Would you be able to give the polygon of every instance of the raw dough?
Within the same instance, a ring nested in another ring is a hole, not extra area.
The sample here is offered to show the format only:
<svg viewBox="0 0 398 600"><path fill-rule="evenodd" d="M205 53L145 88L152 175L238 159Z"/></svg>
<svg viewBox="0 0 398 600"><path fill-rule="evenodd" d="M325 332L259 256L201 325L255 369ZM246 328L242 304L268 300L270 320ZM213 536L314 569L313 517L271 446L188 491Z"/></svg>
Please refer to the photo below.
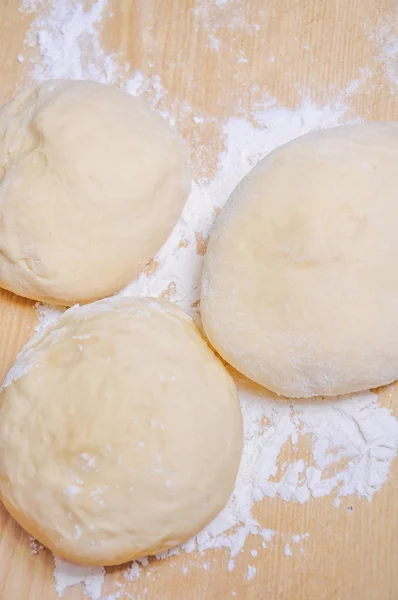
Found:
<svg viewBox="0 0 398 600"><path fill-rule="evenodd" d="M343 394L391 383L398 375L398 122L387 122L344 126L307 135L277 149L260 162L239 185L223 210L213 231L203 273L201 305L204 328L211 343L228 362L251 379L279 394L294 397Z"/></svg>
<svg viewBox="0 0 398 600"><path fill-rule="evenodd" d="M107 565L122 563L139 556L161 552L182 542L202 529L225 505L233 489L242 450L242 419L235 383L198 332L191 319L176 306L159 300L115 298L68 310L55 325L30 343L18 358L0 398L0 494L7 509L26 530L60 556L77 563Z"/></svg>
<svg viewBox="0 0 398 600"><path fill-rule="evenodd" d="M50 303L70 305L111 295L132 280L161 247L177 221L190 189L190 182L185 145L163 119L142 101L110 86L92 82L58 80L45 82L16 96L0 112L0 285L17 294Z"/></svg>

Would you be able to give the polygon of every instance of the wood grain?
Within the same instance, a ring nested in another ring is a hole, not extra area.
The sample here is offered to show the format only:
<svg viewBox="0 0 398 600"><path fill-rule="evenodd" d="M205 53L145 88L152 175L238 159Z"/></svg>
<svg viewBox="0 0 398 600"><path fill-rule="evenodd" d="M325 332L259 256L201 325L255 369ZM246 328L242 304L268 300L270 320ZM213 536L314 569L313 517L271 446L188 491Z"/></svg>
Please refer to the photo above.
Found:
<svg viewBox="0 0 398 600"><path fill-rule="evenodd" d="M280 104L293 108L301 104L307 94L320 103L336 101L353 80L361 81L365 69L371 72L366 85L344 99L349 108L348 113L368 119L398 119L397 91L388 79L375 42L370 33L387 22L398 30L398 9L395 0L235 0L219 6L212 0L113 0L102 32L104 48L119 54L120 64L131 63L130 74L139 68L147 79L158 74L169 93L162 101L171 112L182 99L192 105L196 113L215 116L214 122L194 129L190 114L177 124L190 144L197 175L214 172L221 143L217 134L228 116L241 113L266 97L274 97ZM152 562L140 580L127 583L120 568L109 569L103 594L119 592L118 581L124 586L120 598L175 600L222 600L232 597L249 600L398 600L398 571L395 566L398 549L398 475L395 461L388 481L370 502L348 497L339 509L333 507L329 498L313 500L303 505L268 499L256 508L257 517L265 527L287 533L275 537L269 547L249 562L258 570L252 582L246 579L248 564L247 553L238 556L235 571L227 573L227 552L211 552L202 557L195 554L175 557L163 562ZM0 600L55 600L57 596L54 590L52 558L46 550L32 556L26 535L1 508L0 513ZM34 55L35 49L23 49L23 40L31 19L22 19L14 0L0 2L1 100L6 101L18 89L29 81L29 57ZM0 378L4 377L19 350L30 336L37 317L33 302L0 291ZM293 557L284 556L284 547L292 530L296 533L310 532L303 555L293 546ZM394 385L380 392L381 403L398 413L398 387ZM79 586L65 591L65 600L77 600L85 597ZM249 549L258 549L258 538L251 538L247 545ZM220 44L216 51L209 35L214 35ZM23 63L17 62L16 55L22 52L26 58ZM238 55L247 58L248 63L237 63ZM292 450L286 450L286 459L292 458ZM210 563L207 571L202 568L204 561ZM304 439L303 452L310 443ZM199 152L202 160L194 160Z"/></svg>

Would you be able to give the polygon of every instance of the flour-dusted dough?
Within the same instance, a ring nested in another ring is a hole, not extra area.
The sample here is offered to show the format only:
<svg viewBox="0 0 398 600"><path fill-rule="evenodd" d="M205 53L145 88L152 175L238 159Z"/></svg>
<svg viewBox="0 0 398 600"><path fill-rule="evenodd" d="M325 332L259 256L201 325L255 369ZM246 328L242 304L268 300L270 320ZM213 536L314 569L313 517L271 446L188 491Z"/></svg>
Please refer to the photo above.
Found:
<svg viewBox="0 0 398 600"><path fill-rule="evenodd" d="M0 112L0 286L20 295L51 303L66 305L93 300L112 294L132 280L161 247L178 219L190 189L190 180L185 146L164 120L142 101L112 87L93 82L55 80L43 83L16 96Z"/></svg>
<svg viewBox="0 0 398 600"><path fill-rule="evenodd" d="M135 557L161 552L184 541L205 526L225 505L233 489L242 450L242 420L236 388L232 379L198 332L191 319L174 305L156 299L122 299L116 298L68 310L55 325L30 343L18 358L12 371L13 383L6 382L0 398L0 495L7 509L24 528L58 555L77 563L107 565L122 563Z"/></svg>
<svg viewBox="0 0 398 600"><path fill-rule="evenodd" d="M202 281L201 307L204 327L210 341L223 357L246 376L279 394L294 397L343 394L386 384L398 378L398 122L349 125L306 135L274 151L258 164L240 184L223 210L213 231L207 254Z"/></svg>

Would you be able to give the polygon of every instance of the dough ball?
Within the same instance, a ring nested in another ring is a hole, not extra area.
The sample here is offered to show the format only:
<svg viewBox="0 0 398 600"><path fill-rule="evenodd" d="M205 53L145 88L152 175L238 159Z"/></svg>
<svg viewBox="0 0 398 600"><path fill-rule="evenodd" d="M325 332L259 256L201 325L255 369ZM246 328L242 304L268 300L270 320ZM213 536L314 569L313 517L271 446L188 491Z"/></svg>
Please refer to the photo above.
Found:
<svg viewBox="0 0 398 600"><path fill-rule="evenodd" d="M228 362L251 379L277 393L292 397L345 394L391 383L398 375L398 122L349 125L309 134L275 150L259 163L238 186L220 215L211 237L203 274L201 304L204 328L211 343Z"/></svg>
<svg viewBox="0 0 398 600"><path fill-rule="evenodd" d="M113 294L132 280L161 247L178 219L190 189L190 180L184 144L163 119L143 102L113 87L93 82L57 80L45 82L16 96L0 112L0 285L17 294L45 302L66 305L86 302Z"/></svg>
<svg viewBox="0 0 398 600"><path fill-rule="evenodd" d="M192 321L176 306L159 300L115 298L67 311L55 325L35 339L20 354L0 396L0 494L4 504L14 518L31 534L57 554L76 563L106 565L122 563L140 556L161 552L183 542L203 528L224 507L233 489L242 450L242 419L235 383L198 332Z"/></svg>

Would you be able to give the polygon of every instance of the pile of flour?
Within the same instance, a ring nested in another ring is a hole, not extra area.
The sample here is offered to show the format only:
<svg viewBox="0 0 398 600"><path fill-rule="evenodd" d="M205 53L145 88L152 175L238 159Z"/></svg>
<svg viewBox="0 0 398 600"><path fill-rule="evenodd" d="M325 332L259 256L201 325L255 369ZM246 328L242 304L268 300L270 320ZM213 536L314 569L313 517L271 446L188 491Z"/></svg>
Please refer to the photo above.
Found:
<svg viewBox="0 0 398 600"><path fill-rule="evenodd" d="M282 501L303 503L327 495L337 508L342 497L350 495L371 499L387 480L390 467L398 449L398 422L388 409L381 407L375 394L367 392L348 397L293 404L277 400L272 395L241 378L237 378L245 426L245 445L235 490L226 508L205 530L182 546L165 554L160 559L182 552L220 548L227 548L231 554L227 569L233 570L236 555L245 550L245 543L249 535L259 536L259 552L279 533L266 523L259 523L253 516L253 506L265 498L279 497ZM225 147L218 157L216 176L196 183L181 217L168 241L142 274L121 293L130 296L159 296L177 303L191 315L200 327L200 317L198 305L200 273L210 230L219 211L238 182L260 159L276 147L311 130L330 127L346 121L350 95L356 93L365 81L356 81L330 105L316 106L309 98L296 110L279 106L264 93L266 100L243 117L233 115L219 126L219 135ZM146 78L140 70L127 79L125 66L119 64L115 56L105 53L100 44L99 30L104 13L108 14L106 0L96 0L88 13L84 3L71 0L24 0L22 10L33 14L33 22L25 42L39 51L30 68L32 80L39 81L52 77L87 78L104 82L123 81L122 86L133 95L145 95L154 108L178 126L179 120L191 118L191 128L200 128L216 119L211 115L196 114L183 98L170 97L159 76ZM55 558L56 590L60 596L68 585L82 583L86 594L93 600L101 599L104 569L77 567ZM290 532L290 542L285 544L285 556L291 556L294 543L303 551L311 532ZM39 330L58 319L59 311L39 305L40 320ZM136 580L149 561L135 561L126 571L126 580ZM312 442L310 456L299 449L303 435ZM293 449L290 454L294 459L282 463L280 457L287 446ZM248 564L247 579L255 578L256 568ZM215 4L221 8L228 0L216 0ZM202 153L196 153L196 161L206 160ZM201 165L194 164L196 172L202 172ZM122 593L121 589L112 596L116 600ZM253 550L249 558L258 555ZM174 117L169 113L172 104Z"/></svg>

